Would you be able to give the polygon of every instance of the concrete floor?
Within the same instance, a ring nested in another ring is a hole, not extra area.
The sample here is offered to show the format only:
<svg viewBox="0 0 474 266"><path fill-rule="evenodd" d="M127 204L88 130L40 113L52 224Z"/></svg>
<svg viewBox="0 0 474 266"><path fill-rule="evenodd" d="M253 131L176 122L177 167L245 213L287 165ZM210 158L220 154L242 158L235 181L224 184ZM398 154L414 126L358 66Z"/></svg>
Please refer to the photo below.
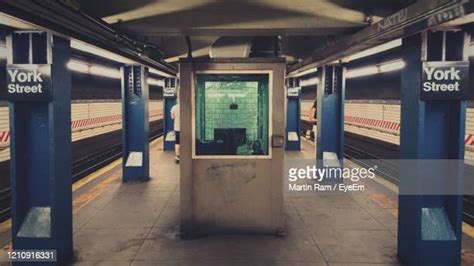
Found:
<svg viewBox="0 0 474 266"><path fill-rule="evenodd" d="M366 191L340 194L304 193L287 193L285 197L287 229L287 235L282 238L272 236L238 235L212 236L191 240L182 240L177 237L179 221L179 167L173 161L173 152L162 152L162 144L160 140L151 146L151 181L142 183L121 184L120 164L74 192L74 239L75 265L246 265L399 265L396 258L397 208L397 194L389 187L374 181L366 182ZM465 234L463 245L463 262L467 265L474 265L474 240ZM305 140L302 152L287 152L287 158L311 158L314 154L314 146Z"/></svg>

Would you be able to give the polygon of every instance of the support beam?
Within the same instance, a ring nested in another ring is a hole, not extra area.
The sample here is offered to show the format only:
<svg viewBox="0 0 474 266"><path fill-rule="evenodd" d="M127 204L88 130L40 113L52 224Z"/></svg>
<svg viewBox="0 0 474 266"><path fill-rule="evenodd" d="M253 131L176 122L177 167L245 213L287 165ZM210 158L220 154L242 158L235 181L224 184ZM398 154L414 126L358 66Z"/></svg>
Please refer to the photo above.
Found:
<svg viewBox="0 0 474 266"><path fill-rule="evenodd" d="M472 0L418 0L413 4L382 20L369 26L354 34L343 37L320 48L312 55L301 62L290 67L288 70L289 75L293 75L300 72L336 61L353 54L384 43L388 41L407 36L464 16L473 12Z"/></svg>
<svg viewBox="0 0 474 266"><path fill-rule="evenodd" d="M28 93L8 92L11 136L10 146L11 152L12 224L12 238L13 250L57 250L57 262L63 263L71 259L73 253L72 236L72 184L71 161L71 84L70 73L66 66L69 59L70 47L69 41L45 32L30 32L16 32L7 37L8 56L7 75L9 84L42 88ZM29 79L25 80L26 75L30 75Z"/></svg>
<svg viewBox="0 0 474 266"><path fill-rule="evenodd" d="M77 7L66 6L65 2L71 3L72 1L34 1L24 0L6 1L0 0L0 11L6 14L29 24L34 28L44 29L59 35L76 39L112 52L125 57L133 61L164 72L171 75L175 75L177 71L174 66L161 61L161 56L155 54L160 52L158 47L152 47L148 44L135 40L116 31L107 24L100 20L88 16L82 12L78 12Z"/></svg>
<svg viewBox="0 0 474 266"><path fill-rule="evenodd" d="M471 38L462 31L426 31L403 39L402 51L406 66L402 71L401 97L401 121L400 152L401 162L399 192L398 255L401 262L408 265L460 265L462 212L464 140L466 111L466 100L453 92L429 92L437 95L435 100L429 100L424 89L425 79L431 79L427 76L432 70L436 72L429 83L461 83L468 77L455 66L463 63L468 73L468 46ZM434 68L429 66L439 66Z"/></svg>
<svg viewBox="0 0 474 266"><path fill-rule="evenodd" d="M286 78L286 96L287 100L286 109L286 135L285 150L300 150L301 146L301 141L300 137L301 127L300 125L301 121L301 89L299 85L299 78Z"/></svg>
<svg viewBox="0 0 474 266"><path fill-rule="evenodd" d="M123 160L123 182L138 181L146 181L150 178L149 169L149 113L148 115L149 93L147 81L148 68L138 65L128 65L122 67L122 110L123 114L122 118L123 124L122 138Z"/></svg>
<svg viewBox="0 0 474 266"><path fill-rule="evenodd" d="M345 71L345 67L341 65L328 65L323 67L322 67L320 82L317 89L317 120L316 153L316 158L319 162L324 159L324 153L330 152L336 154L339 160L342 160L343 156L344 126L344 111L345 89L345 80L344 75Z"/></svg>
<svg viewBox="0 0 474 266"><path fill-rule="evenodd" d="M361 27L357 26L355 27L338 27L316 28L303 27L293 28L241 28L235 27L231 28L227 27L223 28L196 27L183 29L165 28L155 28L151 31L143 31L144 35L153 37L157 36L161 37L166 36L174 36L178 37L187 36L214 36L218 37L223 36L268 36L322 36L335 35L352 34L361 29Z"/></svg>

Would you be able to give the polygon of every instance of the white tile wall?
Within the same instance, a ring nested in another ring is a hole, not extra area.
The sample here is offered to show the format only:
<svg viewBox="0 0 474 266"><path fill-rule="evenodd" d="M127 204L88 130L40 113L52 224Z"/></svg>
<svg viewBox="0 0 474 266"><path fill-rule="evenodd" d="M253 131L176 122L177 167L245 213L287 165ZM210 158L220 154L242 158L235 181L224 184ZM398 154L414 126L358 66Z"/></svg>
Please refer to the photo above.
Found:
<svg viewBox="0 0 474 266"><path fill-rule="evenodd" d="M348 102L345 103L345 116L359 117L399 123L400 121L400 105L396 104ZM361 135L399 145L399 131L395 131L368 125L362 125L350 124L346 122L345 125L345 131ZM474 135L474 108L468 108L466 116L466 134ZM313 103L313 101L302 101L302 120L308 120L308 116ZM474 161L474 145L466 146L465 155L466 160Z"/></svg>
<svg viewBox="0 0 474 266"><path fill-rule="evenodd" d="M72 141L75 141L110 132L121 129L121 101L90 102L81 102L73 103L71 107L71 120L74 121L104 117L110 117L116 115L120 118L105 122L91 124L87 126L72 128ZM163 112L162 101L159 100L149 101L149 122L161 119ZM3 105L0 109L0 137L3 132L8 132L9 128L8 107ZM9 159L9 141L0 141L0 161L4 161Z"/></svg>

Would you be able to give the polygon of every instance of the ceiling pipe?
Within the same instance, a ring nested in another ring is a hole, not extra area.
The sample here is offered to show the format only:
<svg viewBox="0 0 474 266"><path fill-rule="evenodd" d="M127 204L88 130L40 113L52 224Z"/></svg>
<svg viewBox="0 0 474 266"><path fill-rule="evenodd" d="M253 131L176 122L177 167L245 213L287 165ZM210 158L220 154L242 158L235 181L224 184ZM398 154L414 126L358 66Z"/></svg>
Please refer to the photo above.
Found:
<svg viewBox="0 0 474 266"><path fill-rule="evenodd" d="M192 50L193 52L192 47L191 38L189 36L185 36L186 43L187 47L187 59L191 60L193 59Z"/></svg>
<svg viewBox="0 0 474 266"><path fill-rule="evenodd" d="M473 13L473 8L470 0L440 0L436 1L430 0L418 0L417 2L365 28L354 34L343 37L331 44L323 47L301 62L289 67L287 73L292 74L321 66L353 54L384 43L398 38L402 38L442 24L447 22L467 15Z"/></svg>
<svg viewBox="0 0 474 266"><path fill-rule="evenodd" d="M36 29L48 31L65 38L76 39L107 50L149 67L158 69L174 76L177 72L175 67L166 63L160 58L152 58L146 55L146 50L140 42L132 39L127 36L116 31L107 24L58 1L17 0L13 1L8 1L0 0L0 11L11 17L31 25Z"/></svg>

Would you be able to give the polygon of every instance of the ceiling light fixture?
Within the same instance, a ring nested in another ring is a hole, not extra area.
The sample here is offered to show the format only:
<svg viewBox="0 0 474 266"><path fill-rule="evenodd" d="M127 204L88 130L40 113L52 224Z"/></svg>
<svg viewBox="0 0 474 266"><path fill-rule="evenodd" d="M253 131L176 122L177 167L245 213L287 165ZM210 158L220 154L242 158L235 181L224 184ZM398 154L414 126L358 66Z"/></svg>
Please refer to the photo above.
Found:
<svg viewBox="0 0 474 266"><path fill-rule="evenodd" d="M106 67L97 65L91 65L90 68L90 74L100 76L106 77L110 78L121 79L121 74L120 70L113 68Z"/></svg>
<svg viewBox="0 0 474 266"><path fill-rule="evenodd" d="M162 80L151 78L147 78L147 82L149 85L156 86L164 87L164 80Z"/></svg>
<svg viewBox="0 0 474 266"><path fill-rule="evenodd" d="M100 65L89 64L89 63L79 60L71 59L67 64L67 68L72 71L87 74L99 76L116 79L121 79L121 71L118 69ZM147 78L147 83L150 85L164 87L164 80L157 79L153 78Z"/></svg>
<svg viewBox="0 0 474 266"><path fill-rule="evenodd" d="M304 76L310 74L316 73L319 70L316 68L313 68L300 72L290 75L286 76L290 78L295 77L295 78L298 77Z"/></svg>
<svg viewBox="0 0 474 266"><path fill-rule="evenodd" d="M6 59L7 57L7 51L6 44L4 42L0 42L0 59Z"/></svg>
<svg viewBox="0 0 474 266"><path fill-rule="evenodd" d="M81 61L74 60L70 60L67 64L67 68L71 70L72 71L89 74L90 67L89 64L86 63Z"/></svg>
<svg viewBox="0 0 474 266"><path fill-rule="evenodd" d="M318 77L316 77L308 79L300 80L300 86L302 87L316 85L320 82L318 81L320 81Z"/></svg>
<svg viewBox="0 0 474 266"><path fill-rule="evenodd" d="M348 60L351 61L362 58L366 57L383 52L400 46L402 45L402 39L395 39L395 40L370 48L361 52L355 54L348 57Z"/></svg>
<svg viewBox="0 0 474 266"><path fill-rule="evenodd" d="M385 63L379 66L379 72L382 73L395 71L403 69L406 65L406 63L402 60L398 60L396 61Z"/></svg>
<svg viewBox="0 0 474 266"><path fill-rule="evenodd" d="M347 71L346 76L344 76L348 79L352 78L365 76L372 75L379 73L379 68L376 66L372 66L370 67L359 68L357 69Z"/></svg>
<svg viewBox="0 0 474 266"><path fill-rule="evenodd" d="M378 74L381 73L391 72L403 69L406 65L406 63L401 59L400 59L388 62L386 62L373 66L371 66L353 69L346 72L345 78L347 79L365 76Z"/></svg>

